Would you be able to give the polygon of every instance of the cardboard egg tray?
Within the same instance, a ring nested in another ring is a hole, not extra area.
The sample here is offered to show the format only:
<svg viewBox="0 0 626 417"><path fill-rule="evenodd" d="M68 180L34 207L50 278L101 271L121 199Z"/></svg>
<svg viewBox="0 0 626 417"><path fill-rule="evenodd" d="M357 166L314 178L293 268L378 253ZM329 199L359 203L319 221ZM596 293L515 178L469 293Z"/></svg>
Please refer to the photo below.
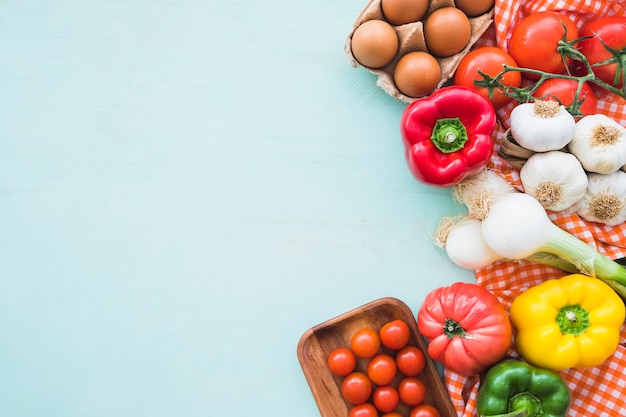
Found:
<svg viewBox="0 0 626 417"><path fill-rule="evenodd" d="M363 66L354 58L351 49L352 36L357 27L363 22L374 19L386 20L382 12L381 0L370 0L355 21L351 31L346 40L344 49L350 63L355 68L362 67L366 70L377 75L377 85L393 97L407 103L414 102L417 98L407 96L400 92L395 85L393 78L393 71L398 60L407 53L415 51L429 52L427 48L424 36L423 23L432 12L443 7L455 7L454 0L431 0L427 13L422 20L415 22L397 26L392 25L397 33L399 40L399 47L395 58L385 67L378 69L374 69ZM441 79L437 87L441 87L452 77L462 58L467 54L478 39L488 28L493 20L493 10L477 17L470 17L471 33L469 42L462 51L454 55L443 58L435 56L441 67Z"/></svg>

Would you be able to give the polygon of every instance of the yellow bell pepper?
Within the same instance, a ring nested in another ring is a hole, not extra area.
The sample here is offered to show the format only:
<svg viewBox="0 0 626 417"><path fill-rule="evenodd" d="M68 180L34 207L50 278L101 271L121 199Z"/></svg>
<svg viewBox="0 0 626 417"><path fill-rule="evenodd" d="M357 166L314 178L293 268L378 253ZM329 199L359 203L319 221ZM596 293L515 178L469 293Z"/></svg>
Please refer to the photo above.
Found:
<svg viewBox="0 0 626 417"><path fill-rule="evenodd" d="M574 367L581 368L599 365L614 353L619 343L620 329L626 319L626 308L623 301L608 284L598 279L579 274L571 274L558 279L547 280L525 291L514 300L510 309L510 318L516 330L516 345L519 352L525 360L536 366L556 371Z"/></svg>

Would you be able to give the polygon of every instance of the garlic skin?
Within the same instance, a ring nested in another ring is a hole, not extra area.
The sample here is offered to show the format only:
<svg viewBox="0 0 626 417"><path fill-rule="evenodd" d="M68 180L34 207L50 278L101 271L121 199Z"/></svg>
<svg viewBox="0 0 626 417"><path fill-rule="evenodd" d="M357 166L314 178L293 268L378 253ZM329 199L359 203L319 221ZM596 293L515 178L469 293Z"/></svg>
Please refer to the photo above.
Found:
<svg viewBox="0 0 626 417"><path fill-rule="evenodd" d="M570 142L574 134L575 120L565 107L552 100L538 100L531 103L524 103L515 107L510 114L510 123L511 135L518 144L527 149L537 152L543 152L562 149Z"/></svg>
<svg viewBox="0 0 626 417"><path fill-rule="evenodd" d="M626 172L620 170L610 174L605 174L589 173L587 190L584 196L580 201L576 203L576 214L588 221L592 222L601 223L610 226L615 226L626 221Z"/></svg>
<svg viewBox="0 0 626 417"><path fill-rule="evenodd" d="M568 146L569 151L577 157L585 169L590 172L604 174L608 174L620 170L626 163L626 129L613 119L603 114L595 114L583 117L576 124L573 137Z"/></svg>
<svg viewBox="0 0 626 417"><path fill-rule="evenodd" d="M520 170L520 177L525 193L536 199L546 210L555 211L561 211L569 208L584 197L588 183L588 178L581 164L574 155L559 151L550 151L543 153L536 153L531 156Z"/></svg>

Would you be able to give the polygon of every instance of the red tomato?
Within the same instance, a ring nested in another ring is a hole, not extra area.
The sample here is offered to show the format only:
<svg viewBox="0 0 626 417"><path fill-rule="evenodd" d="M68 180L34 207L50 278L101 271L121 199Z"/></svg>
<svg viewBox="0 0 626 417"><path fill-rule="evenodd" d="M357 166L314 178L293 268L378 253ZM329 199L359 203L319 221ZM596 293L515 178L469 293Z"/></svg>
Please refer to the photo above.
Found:
<svg viewBox="0 0 626 417"><path fill-rule="evenodd" d="M364 328L358 330L351 339L351 343L352 351L358 356L362 358L371 358L377 353L380 347L380 339L378 333L374 329Z"/></svg>
<svg viewBox="0 0 626 417"><path fill-rule="evenodd" d="M374 384L381 385L387 385L393 380L397 372L397 366L394 358L386 354L378 354L369 361L367 368L367 375Z"/></svg>
<svg viewBox="0 0 626 417"><path fill-rule="evenodd" d="M399 382L398 387L399 396L401 401L406 404L410 406L416 406L421 404L424 402L426 395L426 386L424 382L419 378L415 377L405 377Z"/></svg>
<svg viewBox="0 0 626 417"><path fill-rule="evenodd" d="M507 51L521 67L557 74L565 73L566 69L561 56L557 51L558 41L564 38L564 25L567 32L566 39L570 42L578 37L578 30L574 23L566 15L553 11L543 11L529 14L514 27ZM530 74L526 74L529 78L538 79L538 77ZM568 65L571 61L568 57L566 61Z"/></svg>
<svg viewBox="0 0 626 417"><path fill-rule="evenodd" d="M350 409L349 416L347 417L378 417L378 411L372 403L366 402L356 405Z"/></svg>
<svg viewBox="0 0 626 417"><path fill-rule="evenodd" d="M478 80L482 80L483 76L479 75L478 71L490 76L495 76L501 72L505 64L509 66L518 67L517 62L505 51L496 47L487 46L478 48L471 51L462 58L455 72L453 80L455 85L464 86L472 89L484 97L489 99L489 91L485 88L476 86L474 82ZM517 88L521 86L522 77L520 72L512 71L504 74L501 80L504 85ZM501 89L494 90L493 96L490 100L496 109L502 107L513 100L504 94Z"/></svg>
<svg viewBox="0 0 626 417"><path fill-rule="evenodd" d="M354 370L356 366L356 358L354 354L350 349L346 348L338 348L330 353L327 361L329 368L334 375L341 376L346 376Z"/></svg>
<svg viewBox="0 0 626 417"><path fill-rule="evenodd" d="M428 404L422 404L418 406L413 408L410 412L409 417L440 417L440 414L436 408Z"/></svg>
<svg viewBox="0 0 626 417"><path fill-rule="evenodd" d="M382 417L403 417L403 415L401 413L397 412L389 412L391 413L386 413L381 416Z"/></svg>
<svg viewBox="0 0 626 417"><path fill-rule="evenodd" d="M418 313L418 328L420 333L429 340L428 351L430 356L451 370L464 375L476 375L503 358L511 344L512 328L506 309L492 293L479 285L463 282L456 282L449 286L435 289L427 295Z"/></svg>
<svg viewBox="0 0 626 417"><path fill-rule="evenodd" d="M380 330L379 334L381 342L387 348L394 350L399 350L406 346L410 339L410 330L408 324L398 318L385 324Z"/></svg>
<svg viewBox="0 0 626 417"><path fill-rule="evenodd" d="M420 349L415 346L409 345L399 351L396 355L396 363L399 371L406 376L415 376L422 372L425 366L425 355Z"/></svg>
<svg viewBox="0 0 626 417"><path fill-rule="evenodd" d="M366 402L372 392L372 384L369 378L364 373L356 371L346 376L342 383L341 389L342 395L346 401L352 404L358 404Z"/></svg>
<svg viewBox="0 0 626 417"><path fill-rule="evenodd" d="M579 43L580 50L587 58L592 65L602 62L614 56L604 47L603 43L609 47L614 49L621 50L626 47L626 16L606 16L591 22L581 29L580 34L581 37L593 36L592 37ZM623 85L623 73L619 75L618 82L616 82L617 63L613 63L594 67L594 72L597 77L605 82L621 88Z"/></svg>
<svg viewBox="0 0 626 417"><path fill-rule="evenodd" d="M378 387L374 392L372 396L372 400L375 406L379 411L384 412L390 412L394 410L399 403L399 395L397 390L393 386L387 385Z"/></svg>
<svg viewBox="0 0 626 417"><path fill-rule="evenodd" d="M533 94L534 97L545 99L555 99L563 105L567 107L573 103L578 85L578 81L554 78L556 79L549 79L542 83L539 87ZM597 98L591 87L585 82L578 96L579 100L584 100L578 111L584 115L589 115L597 113Z"/></svg>

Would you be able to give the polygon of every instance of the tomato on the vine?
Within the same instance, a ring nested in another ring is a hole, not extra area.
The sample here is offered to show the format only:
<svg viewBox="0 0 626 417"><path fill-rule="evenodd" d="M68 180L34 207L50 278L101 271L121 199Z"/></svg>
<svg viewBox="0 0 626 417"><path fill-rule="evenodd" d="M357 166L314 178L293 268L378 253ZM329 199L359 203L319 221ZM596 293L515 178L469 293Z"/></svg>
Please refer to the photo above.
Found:
<svg viewBox="0 0 626 417"><path fill-rule="evenodd" d="M384 346L395 351L401 349L407 345L410 339L410 330L408 325L403 320L397 319L387 323L380 329L379 334L381 342Z"/></svg>
<svg viewBox="0 0 626 417"><path fill-rule="evenodd" d="M626 47L626 16L606 16L593 21L589 23L580 30L580 37L590 37L579 43L580 50L592 66L613 57L613 54L604 47L603 43L607 46L614 49L621 50ZM618 67L617 63L612 63L593 67L594 74L601 80L618 88L622 87L624 82L623 73L617 76L617 83L616 80L616 74Z"/></svg>
<svg viewBox="0 0 626 417"><path fill-rule="evenodd" d="M405 377L398 383L398 389L400 400L404 403L410 406L416 406L422 404L426 397L426 385L419 377Z"/></svg>
<svg viewBox="0 0 626 417"><path fill-rule="evenodd" d="M455 72L453 80L454 84L460 86L464 86L472 89L484 97L489 99L489 93L487 88L476 86L474 82L482 80L484 77L479 74L478 70L487 75L493 77L500 73L505 65L516 67L518 66L517 62L507 52L500 48L491 46L486 46L475 49L471 51L462 58ZM501 81L505 86L520 88L522 77L520 72L515 71L511 71L506 73L502 76ZM513 100L500 89L495 89L491 101L495 109L499 109Z"/></svg>
<svg viewBox="0 0 626 417"><path fill-rule="evenodd" d="M410 412L409 417L440 417L440 414L436 408L431 405L427 404L422 404L413 408Z"/></svg>
<svg viewBox="0 0 626 417"><path fill-rule="evenodd" d="M329 356L327 360L328 366L332 373L338 376L346 376L354 370L356 366L356 358L353 352L349 349L344 347L340 347L332 351Z"/></svg>
<svg viewBox="0 0 626 417"><path fill-rule="evenodd" d="M406 376L415 376L422 372L425 367L426 358L423 352L415 346L410 345L402 349L397 353L395 358L398 370Z"/></svg>
<svg viewBox="0 0 626 417"><path fill-rule="evenodd" d="M369 378L364 373L357 371L355 371L344 378L341 388L342 395L346 401L352 404L357 404L364 403L370 396L372 392L372 384Z"/></svg>
<svg viewBox="0 0 626 417"><path fill-rule="evenodd" d="M387 385L393 380L397 372L397 367L395 359L388 355L383 353L381 353L373 357L369 362L367 368L367 375L374 384L379 385Z"/></svg>
<svg viewBox="0 0 626 417"><path fill-rule="evenodd" d="M570 79L553 78L547 80L541 84L533 94L534 97L544 99L555 99L563 105L567 107L573 103L578 86L578 82ZM586 83L584 83L578 96L578 100L583 102L578 110L584 115L589 115L597 113L597 98L592 88Z"/></svg>
<svg viewBox="0 0 626 417"><path fill-rule="evenodd" d="M358 404L354 406L350 409L348 417L378 417L378 411L373 404L368 402L363 402L365 403Z"/></svg>
<svg viewBox="0 0 626 417"><path fill-rule="evenodd" d="M399 402L399 395L397 390L393 386L387 385L385 386L381 386L375 389L374 393L372 395L372 400L375 406L379 411L384 412L391 412L398 406Z"/></svg>
<svg viewBox="0 0 626 417"><path fill-rule="evenodd" d="M566 67L560 54L557 50L558 42L566 36L567 42L578 38L578 30L574 22L565 15L555 11L542 11L529 14L514 27L507 51L521 67L556 74L562 74L566 72ZM524 73L528 78L535 79L540 78L534 74ZM567 57L566 62L568 67L572 60Z"/></svg>
<svg viewBox="0 0 626 417"><path fill-rule="evenodd" d="M351 339L351 346L352 350L358 357L365 358L371 358L377 353L380 347L380 338L378 332L369 328L361 328L355 333Z"/></svg>

